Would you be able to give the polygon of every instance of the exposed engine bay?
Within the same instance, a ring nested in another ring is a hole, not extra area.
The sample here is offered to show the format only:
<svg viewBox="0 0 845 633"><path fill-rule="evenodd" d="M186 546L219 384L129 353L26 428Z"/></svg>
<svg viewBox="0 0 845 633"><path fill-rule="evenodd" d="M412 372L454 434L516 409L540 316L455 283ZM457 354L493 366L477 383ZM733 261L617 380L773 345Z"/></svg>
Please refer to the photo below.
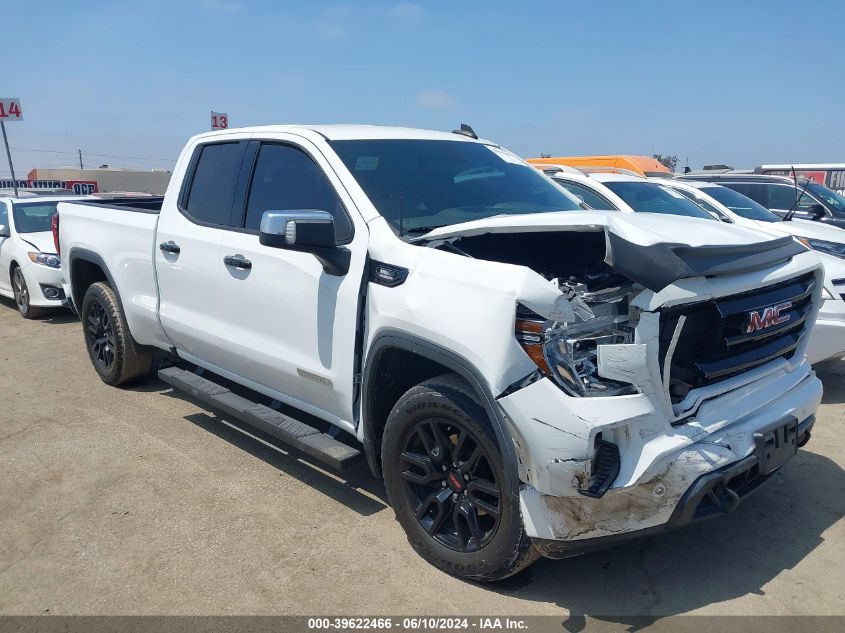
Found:
<svg viewBox="0 0 845 633"><path fill-rule="evenodd" d="M638 313L630 304L634 296L645 288L614 271L606 262L606 245L604 231L577 232L534 232L500 233L460 237L429 245L458 255L526 266L545 278L565 295L572 307L572 318L565 320L548 320L522 304L517 306L515 334L522 347L543 373L553 377L563 389L572 396L609 396L638 392L634 385L602 378L599 357L599 346L633 343Z"/></svg>

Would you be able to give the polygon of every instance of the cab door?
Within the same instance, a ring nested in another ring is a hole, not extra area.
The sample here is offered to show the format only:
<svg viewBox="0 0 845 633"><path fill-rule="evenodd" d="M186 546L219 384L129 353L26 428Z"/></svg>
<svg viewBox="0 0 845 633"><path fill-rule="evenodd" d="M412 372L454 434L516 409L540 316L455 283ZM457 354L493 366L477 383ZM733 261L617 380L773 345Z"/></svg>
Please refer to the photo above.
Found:
<svg viewBox="0 0 845 633"><path fill-rule="evenodd" d="M221 294L220 279L225 272L219 250L223 233L240 227L240 215L233 225L233 208L239 176L248 144L248 135L227 137L223 140L198 145L195 149L179 196L166 196L157 227L154 253L159 294L159 314L162 327L180 356L198 364L224 366L232 353L230 328L221 306L228 300Z"/></svg>
<svg viewBox="0 0 845 633"><path fill-rule="evenodd" d="M220 322L227 325L228 370L277 398L343 426L352 427L354 394L355 344L368 238L366 225L328 162L316 146L296 135L274 135L272 139L253 140L255 158L242 204L242 230L225 232L221 237L218 294L220 301L214 303ZM341 277L329 274L312 254L260 245L258 231L264 211L298 210L319 209L332 213L338 246L352 251L349 272Z"/></svg>

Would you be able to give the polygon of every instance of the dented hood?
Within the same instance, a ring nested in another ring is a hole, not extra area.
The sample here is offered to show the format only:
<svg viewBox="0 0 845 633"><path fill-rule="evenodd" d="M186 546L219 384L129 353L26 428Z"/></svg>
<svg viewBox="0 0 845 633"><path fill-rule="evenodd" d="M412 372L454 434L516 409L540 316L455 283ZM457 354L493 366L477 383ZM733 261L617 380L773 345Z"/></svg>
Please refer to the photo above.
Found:
<svg viewBox="0 0 845 633"><path fill-rule="evenodd" d="M617 212L566 212L497 216L438 228L420 237L420 241L450 240L492 233L563 231L601 231L605 233L606 248L605 261L616 271L656 292L681 278L737 273L747 270L772 266L808 249L788 235L781 237L753 229L704 219L649 213L624 214Z"/></svg>

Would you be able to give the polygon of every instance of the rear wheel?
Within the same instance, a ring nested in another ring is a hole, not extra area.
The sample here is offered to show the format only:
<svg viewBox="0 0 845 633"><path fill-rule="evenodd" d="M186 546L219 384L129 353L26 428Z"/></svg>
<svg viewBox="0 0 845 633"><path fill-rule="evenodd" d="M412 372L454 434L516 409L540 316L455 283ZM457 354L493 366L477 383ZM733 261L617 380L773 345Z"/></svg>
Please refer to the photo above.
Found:
<svg viewBox="0 0 845 633"><path fill-rule="evenodd" d="M115 386L146 376L151 371L153 360L153 353L138 345L132 337L114 291L106 283L98 282L90 286L85 295L80 316L83 323L85 340L90 360L101 379L107 384Z"/></svg>
<svg viewBox="0 0 845 633"><path fill-rule="evenodd" d="M42 309L31 306L31 298L24 276L20 267L15 265L11 277L15 303L17 308L22 316L27 319L38 318L42 313Z"/></svg>
<svg viewBox="0 0 845 633"><path fill-rule="evenodd" d="M495 581L517 573L539 558L525 533L519 507L517 491L506 488L505 464L483 408L472 389L455 374L448 374L414 387L403 395L392 410L384 434L382 449L385 484L392 507L412 546L427 561L453 575L480 581Z"/></svg>

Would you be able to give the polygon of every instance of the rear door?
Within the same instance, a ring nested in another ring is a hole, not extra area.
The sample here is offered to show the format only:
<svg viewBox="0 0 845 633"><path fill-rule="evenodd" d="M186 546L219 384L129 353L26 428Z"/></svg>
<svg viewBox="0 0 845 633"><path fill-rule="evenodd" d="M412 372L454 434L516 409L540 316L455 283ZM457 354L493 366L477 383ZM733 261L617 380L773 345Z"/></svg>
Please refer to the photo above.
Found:
<svg viewBox="0 0 845 633"><path fill-rule="evenodd" d="M248 144L248 135L196 146L179 198L166 197L158 222L155 247L156 269L160 300L159 313L163 329L181 355L191 361L219 365L231 353L229 324L223 320L219 305L221 301L220 280L224 271L220 255L220 241L223 233L233 229L232 213L238 180Z"/></svg>
<svg viewBox="0 0 845 633"><path fill-rule="evenodd" d="M273 139L254 140L249 155L255 164L249 172L241 208L242 230L225 232L221 240L221 274L214 309L218 320L227 325L228 348L233 352L225 361L227 370L249 381L268 394L334 422L352 426L355 388L355 341L367 248L367 228L346 190L319 148L296 135L274 135ZM338 242L351 251L351 268L345 276L330 276L312 254L262 246L258 234L262 213L269 210L292 210L318 209L330 212L334 218ZM226 257L247 260L249 268L222 264Z"/></svg>

